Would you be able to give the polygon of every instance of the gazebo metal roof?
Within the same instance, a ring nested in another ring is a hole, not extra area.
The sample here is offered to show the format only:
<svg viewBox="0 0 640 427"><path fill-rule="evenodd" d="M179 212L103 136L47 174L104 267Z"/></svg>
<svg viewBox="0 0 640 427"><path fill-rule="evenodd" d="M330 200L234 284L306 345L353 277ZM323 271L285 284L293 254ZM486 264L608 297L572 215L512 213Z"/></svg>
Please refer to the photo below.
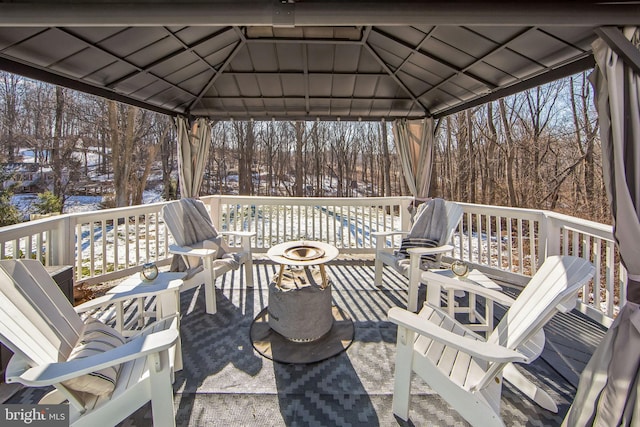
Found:
<svg viewBox="0 0 640 427"><path fill-rule="evenodd" d="M636 24L640 21L640 1L478 1L474 2L344 1L134 1L125 2L91 1L44 2L43 1L0 1L0 69L169 114L207 116L216 119L318 119L372 120L430 116L439 117L594 67L591 45L600 27Z"/></svg>

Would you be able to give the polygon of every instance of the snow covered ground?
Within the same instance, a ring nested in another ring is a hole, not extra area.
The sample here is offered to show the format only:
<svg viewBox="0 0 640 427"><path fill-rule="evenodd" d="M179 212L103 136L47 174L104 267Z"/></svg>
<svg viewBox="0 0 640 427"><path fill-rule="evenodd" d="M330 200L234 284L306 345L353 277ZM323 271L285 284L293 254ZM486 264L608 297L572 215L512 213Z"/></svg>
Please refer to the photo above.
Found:
<svg viewBox="0 0 640 427"><path fill-rule="evenodd" d="M65 202L64 213L73 213L94 211L100 209L100 204L103 198L102 196L69 196ZM29 214L35 213L35 209L33 205L38 199L37 194L27 193L22 194L15 194L12 198L12 204L16 206L20 211L25 219L29 219ZM163 201L160 191L155 190L144 191L143 198L143 204Z"/></svg>

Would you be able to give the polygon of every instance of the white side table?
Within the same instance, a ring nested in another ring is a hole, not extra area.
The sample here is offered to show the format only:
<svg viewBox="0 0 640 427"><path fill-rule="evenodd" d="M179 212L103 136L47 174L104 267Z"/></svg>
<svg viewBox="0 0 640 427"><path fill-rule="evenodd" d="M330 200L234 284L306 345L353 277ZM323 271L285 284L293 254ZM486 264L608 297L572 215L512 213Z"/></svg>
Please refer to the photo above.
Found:
<svg viewBox="0 0 640 427"><path fill-rule="evenodd" d="M156 279L151 282L145 282L140 279L140 275L137 273L129 277L119 284L107 292L107 294L118 294L120 295L130 293L132 297L137 299L138 309L138 327L143 326L145 317L155 316L157 320L174 314L179 313L179 292L185 276L185 272L161 272ZM119 300L116 304L116 329L126 336L133 334L134 331L123 330L124 326L124 302ZM151 312L145 311L144 305L145 297L153 296L157 297L155 312Z"/></svg>
<svg viewBox="0 0 640 427"><path fill-rule="evenodd" d="M442 290L446 291L447 311L450 316L455 317L455 313L464 313L468 315L470 323L464 325L475 331L490 332L493 330L493 301L485 298L485 314L483 315L477 310L476 299L476 294L469 292L469 302L468 306L461 306L456 302L455 295L456 290L460 289L460 282L464 282L490 289L498 291L503 289L487 276L478 270L471 270L466 278L457 278L450 269L441 269L439 270L431 270L423 272L421 276L421 281L427 285L427 303L434 306L440 307L440 299Z"/></svg>

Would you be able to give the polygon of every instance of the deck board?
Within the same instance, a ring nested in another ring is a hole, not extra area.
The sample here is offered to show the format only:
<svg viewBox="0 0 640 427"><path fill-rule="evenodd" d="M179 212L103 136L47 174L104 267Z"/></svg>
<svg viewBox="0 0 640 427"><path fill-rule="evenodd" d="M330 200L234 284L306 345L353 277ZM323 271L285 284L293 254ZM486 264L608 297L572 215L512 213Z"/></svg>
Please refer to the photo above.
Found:
<svg viewBox="0 0 640 427"><path fill-rule="evenodd" d="M356 333L353 344L344 352L323 362L307 365L283 365L262 357L253 349L249 337L251 321L268 303L268 281L276 271L276 265L258 261L254 267L255 288L249 290L241 286L240 271L229 272L217 281L218 313L212 316L205 313L203 296L198 288L183 292L181 296L182 319L181 326L185 370L178 373L174 384L177 425L184 426L266 426L329 425L377 426L404 425L457 426L467 424L419 379L414 380L409 424L394 418L391 410L396 327L385 318L388 308L407 305L406 280L391 269L385 269L383 288L373 286L374 268L368 263L337 262L327 268L333 279L332 299L353 319ZM554 318L547 329L548 344L542 357L523 369L525 374L544 387L558 403L560 413L554 414L540 408L506 383L503 393L502 415L507 425L560 425L575 393L574 378L605 331L579 314L571 313ZM146 405L122 423L123 426L150 426L150 405ZM38 390L22 390L9 403L30 402L40 394ZM560 365L564 358L572 361L568 374ZM422 285L418 296L423 300L425 291ZM566 326L576 324L575 332ZM496 316L503 314L496 309Z"/></svg>

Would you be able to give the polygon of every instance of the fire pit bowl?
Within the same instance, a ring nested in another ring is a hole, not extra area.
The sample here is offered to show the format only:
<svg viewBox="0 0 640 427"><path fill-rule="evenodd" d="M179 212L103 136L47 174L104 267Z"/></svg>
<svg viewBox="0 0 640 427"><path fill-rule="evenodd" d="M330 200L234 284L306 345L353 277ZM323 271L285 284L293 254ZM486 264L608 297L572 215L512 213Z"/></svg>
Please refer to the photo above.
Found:
<svg viewBox="0 0 640 427"><path fill-rule="evenodd" d="M288 259L296 261L305 261L314 260L323 257L325 253L323 249L314 246L306 245L300 245L289 248L285 250L282 256Z"/></svg>

